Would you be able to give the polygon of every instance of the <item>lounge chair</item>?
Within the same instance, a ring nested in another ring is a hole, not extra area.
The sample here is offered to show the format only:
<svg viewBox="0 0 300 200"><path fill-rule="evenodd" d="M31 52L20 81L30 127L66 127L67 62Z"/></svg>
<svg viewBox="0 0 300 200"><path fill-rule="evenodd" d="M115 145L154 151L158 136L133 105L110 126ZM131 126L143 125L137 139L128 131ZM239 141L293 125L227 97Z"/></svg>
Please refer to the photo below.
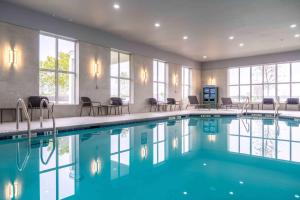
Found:
<svg viewBox="0 0 300 200"><path fill-rule="evenodd" d="M273 107L273 111L275 108L275 103L273 98L264 98L262 102L262 111L264 109L264 105L272 105Z"/></svg>
<svg viewBox="0 0 300 200"><path fill-rule="evenodd" d="M235 108L239 109L239 104L237 103L233 103L231 98L229 97L222 97L221 99L222 105L221 103L221 108L224 108L225 106L225 109L231 108L229 109Z"/></svg>
<svg viewBox="0 0 300 200"><path fill-rule="evenodd" d="M300 107L299 100L299 98L287 98L285 105L285 110L287 110L288 106L288 105L292 105L297 106L298 111Z"/></svg>
<svg viewBox="0 0 300 200"><path fill-rule="evenodd" d="M95 108L99 109L98 110L98 115L100 110L101 114L102 114L101 106L101 102L91 101L92 100L88 97L81 97L81 107L80 116L82 116L82 112L83 108L89 108L89 115L90 117L92 113L94 117L95 115L94 107Z"/></svg>
<svg viewBox="0 0 300 200"><path fill-rule="evenodd" d="M181 109L181 102L180 101L176 101L175 98L167 98L167 105L171 106L170 107L170 111L171 111L173 106L173 110L175 110L177 105L180 111Z"/></svg>
<svg viewBox="0 0 300 200"><path fill-rule="evenodd" d="M209 110L211 107L211 105L209 104L203 104L199 103L197 96L188 96L189 103L186 107L186 110L189 106L193 106L194 108L207 107Z"/></svg>
<svg viewBox="0 0 300 200"><path fill-rule="evenodd" d="M121 115L123 112L123 107L127 107L129 115L130 113L130 108L129 103L123 103L125 102L121 99L123 98L117 97L111 97L110 100L111 100L110 105L113 105L110 108L110 112L111 114L111 109L114 108L115 110L115 115L118 109L118 113L120 114L120 108L121 110Z"/></svg>
<svg viewBox="0 0 300 200"><path fill-rule="evenodd" d="M38 110L36 109L40 110L40 105L42 100L45 99L49 104L49 100L48 97L42 96L30 96L28 99L28 110L30 113L31 121L33 117L33 110ZM47 106L44 102L43 107L43 109L47 109L48 115L48 119L49 117L49 109L48 111ZM52 113L53 111L54 105L53 103L51 110L52 108Z"/></svg>

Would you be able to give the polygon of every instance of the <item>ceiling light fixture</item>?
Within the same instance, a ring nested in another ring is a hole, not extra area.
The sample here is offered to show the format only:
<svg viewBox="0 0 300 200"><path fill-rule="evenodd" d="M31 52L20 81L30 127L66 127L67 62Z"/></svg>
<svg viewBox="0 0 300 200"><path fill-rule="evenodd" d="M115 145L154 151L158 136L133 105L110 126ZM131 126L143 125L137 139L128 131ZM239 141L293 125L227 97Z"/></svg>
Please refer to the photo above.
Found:
<svg viewBox="0 0 300 200"><path fill-rule="evenodd" d="M118 3L114 3L113 6L114 9L119 10L120 9L120 5Z"/></svg>
<svg viewBox="0 0 300 200"><path fill-rule="evenodd" d="M290 25L290 28L296 28L297 26L297 24L294 24Z"/></svg>
<svg viewBox="0 0 300 200"><path fill-rule="evenodd" d="M189 37L185 35L184 37L183 35L183 40L187 40L188 38Z"/></svg>
<svg viewBox="0 0 300 200"><path fill-rule="evenodd" d="M295 34L294 36L295 38L299 38L300 36L300 34Z"/></svg>
<svg viewBox="0 0 300 200"><path fill-rule="evenodd" d="M231 40L234 40L234 36L231 36L227 39Z"/></svg>
<svg viewBox="0 0 300 200"><path fill-rule="evenodd" d="M244 43L240 43L239 45L240 47L244 47Z"/></svg>
<svg viewBox="0 0 300 200"><path fill-rule="evenodd" d="M203 56L203 59L207 59L207 56Z"/></svg>
<svg viewBox="0 0 300 200"><path fill-rule="evenodd" d="M159 28L161 26L160 23L157 22L153 25L157 28Z"/></svg>

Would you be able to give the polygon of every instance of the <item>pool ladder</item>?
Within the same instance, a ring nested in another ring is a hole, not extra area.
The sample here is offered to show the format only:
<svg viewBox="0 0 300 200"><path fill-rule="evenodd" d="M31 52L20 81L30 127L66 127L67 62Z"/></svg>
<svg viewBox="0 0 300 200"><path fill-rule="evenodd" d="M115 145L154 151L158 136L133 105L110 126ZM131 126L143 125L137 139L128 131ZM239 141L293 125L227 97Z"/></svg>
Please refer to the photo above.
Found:
<svg viewBox="0 0 300 200"><path fill-rule="evenodd" d="M275 102L274 116L275 117L273 118L278 117L279 113L280 103L278 95Z"/></svg>
<svg viewBox="0 0 300 200"><path fill-rule="evenodd" d="M247 116L248 112L249 104L250 100L249 97L247 97L242 107L242 109L240 115L242 115L246 114Z"/></svg>
<svg viewBox="0 0 300 200"><path fill-rule="evenodd" d="M43 109L45 104L46 106L46 107L51 114L52 122L53 126L53 130L55 133L56 127L54 112L53 105L51 110L49 102L47 99L42 99L40 103L40 126L42 129L43 125Z"/></svg>

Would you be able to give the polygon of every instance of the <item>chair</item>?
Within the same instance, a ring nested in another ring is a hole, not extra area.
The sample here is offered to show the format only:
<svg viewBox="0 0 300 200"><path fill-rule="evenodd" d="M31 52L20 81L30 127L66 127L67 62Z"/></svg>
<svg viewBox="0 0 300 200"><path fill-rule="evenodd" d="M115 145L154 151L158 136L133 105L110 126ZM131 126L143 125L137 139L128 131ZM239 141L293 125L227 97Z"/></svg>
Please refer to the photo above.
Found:
<svg viewBox="0 0 300 200"><path fill-rule="evenodd" d="M170 111L171 111L173 106L175 108L173 108L175 111L177 105L180 111L181 109L181 102L175 100L175 98L167 98L167 105L171 106L170 107Z"/></svg>
<svg viewBox="0 0 300 200"><path fill-rule="evenodd" d="M235 108L239 109L239 104L237 103L233 103L231 98L229 97L222 97L221 99L222 105L221 103L221 107L225 107L225 109L231 108Z"/></svg>
<svg viewBox="0 0 300 200"><path fill-rule="evenodd" d="M211 107L211 105L209 104L200 104L198 100L197 96L188 96L189 104L187 104L186 109L190 106L194 106L194 108L201 108L199 107L204 106L208 107L209 110Z"/></svg>
<svg viewBox="0 0 300 200"><path fill-rule="evenodd" d="M115 110L115 115L118 109L118 113L120 113L120 107L121 109L121 115L123 112L123 107L127 107L129 115L130 113L130 108L129 103L123 103L125 102L121 99L123 98L117 97L111 97L110 100L111 100L110 105L113 105L110 108L110 112L111 114L111 109L114 108Z"/></svg>
<svg viewBox="0 0 300 200"><path fill-rule="evenodd" d="M287 98L285 105L285 110L287 110L288 105L296 105L298 108L299 111L299 105L300 107L299 102L299 98Z"/></svg>
<svg viewBox="0 0 300 200"><path fill-rule="evenodd" d="M99 109L102 115L101 104L101 102L90 101L92 100L88 97L82 97L80 98L81 100L81 105L80 116L82 116L82 112L83 108L89 108L89 115L90 117L92 112L93 116L95 116L94 108L97 108L98 110L98 115L99 113Z"/></svg>
<svg viewBox="0 0 300 200"><path fill-rule="evenodd" d="M262 111L264 109L264 105L272 105L273 107L273 111L275 108L275 103L273 98L264 98L262 102Z"/></svg>
<svg viewBox="0 0 300 200"><path fill-rule="evenodd" d="M28 110L30 113L31 121L33 117L33 110L40 109L40 105L42 100L45 99L49 104L49 100L48 97L42 96L32 96L28 97ZM48 113L48 119L49 117L49 110L47 108L47 104L45 103L43 103L43 109L47 109ZM54 105L53 103L51 110L52 108L52 111L53 113Z"/></svg>

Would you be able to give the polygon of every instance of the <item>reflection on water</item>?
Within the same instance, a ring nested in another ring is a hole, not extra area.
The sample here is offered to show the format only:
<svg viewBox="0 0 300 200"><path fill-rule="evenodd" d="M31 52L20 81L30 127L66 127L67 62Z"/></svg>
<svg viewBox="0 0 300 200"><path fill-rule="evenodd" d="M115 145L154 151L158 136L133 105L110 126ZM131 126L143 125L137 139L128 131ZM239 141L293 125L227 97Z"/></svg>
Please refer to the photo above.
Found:
<svg viewBox="0 0 300 200"><path fill-rule="evenodd" d="M91 129L69 132L57 138L46 137L34 139L30 145L31 154L22 171L17 170L15 156L17 152L15 145L20 144L20 158L24 160L29 143L25 140L15 143L7 140L0 144L0 154L5 152L6 156L2 156L5 162L1 162L0 179L0 199L41 199L46 200L71 198L76 199L86 199L86 195L94 195L94 199L119 199L123 196L133 195L138 199L142 198L147 199L182 199L177 196L197 194L192 199L199 199L199 194L209 196L212 191L220 196L211 199L221 199L225 197L219 194L222 190L218 184L231 185L232 178L238 174L235 169L240 157L254 158L273 160L274 162L287 161L292 164L300 162L300 130L299 123L290 120L256 119L218 118L200 118L195 117L179 120L154 122L134 125L135 126L124 125L111 128ZM235 196L237 192L232 185L224 194ZM234 156L235 160L231 160L224 164L221 160L230 159L225 156ZM216 173L223 178L215 180ZM243 168L239 170L245 174L249 174ZM222 171L215 171L218 167L222 167ZM240 176L235 182L242 182ZM257 179L261 176L256 176L251 179ZM157 197L156 191L161 196ZM213 168L213 162L217 163ZM198 182L203 178L204 182ZM286 183L288 188L292 186ZM164 190L165 186L170 188ZM208 154L213 152L217 154Z"/></svg>

